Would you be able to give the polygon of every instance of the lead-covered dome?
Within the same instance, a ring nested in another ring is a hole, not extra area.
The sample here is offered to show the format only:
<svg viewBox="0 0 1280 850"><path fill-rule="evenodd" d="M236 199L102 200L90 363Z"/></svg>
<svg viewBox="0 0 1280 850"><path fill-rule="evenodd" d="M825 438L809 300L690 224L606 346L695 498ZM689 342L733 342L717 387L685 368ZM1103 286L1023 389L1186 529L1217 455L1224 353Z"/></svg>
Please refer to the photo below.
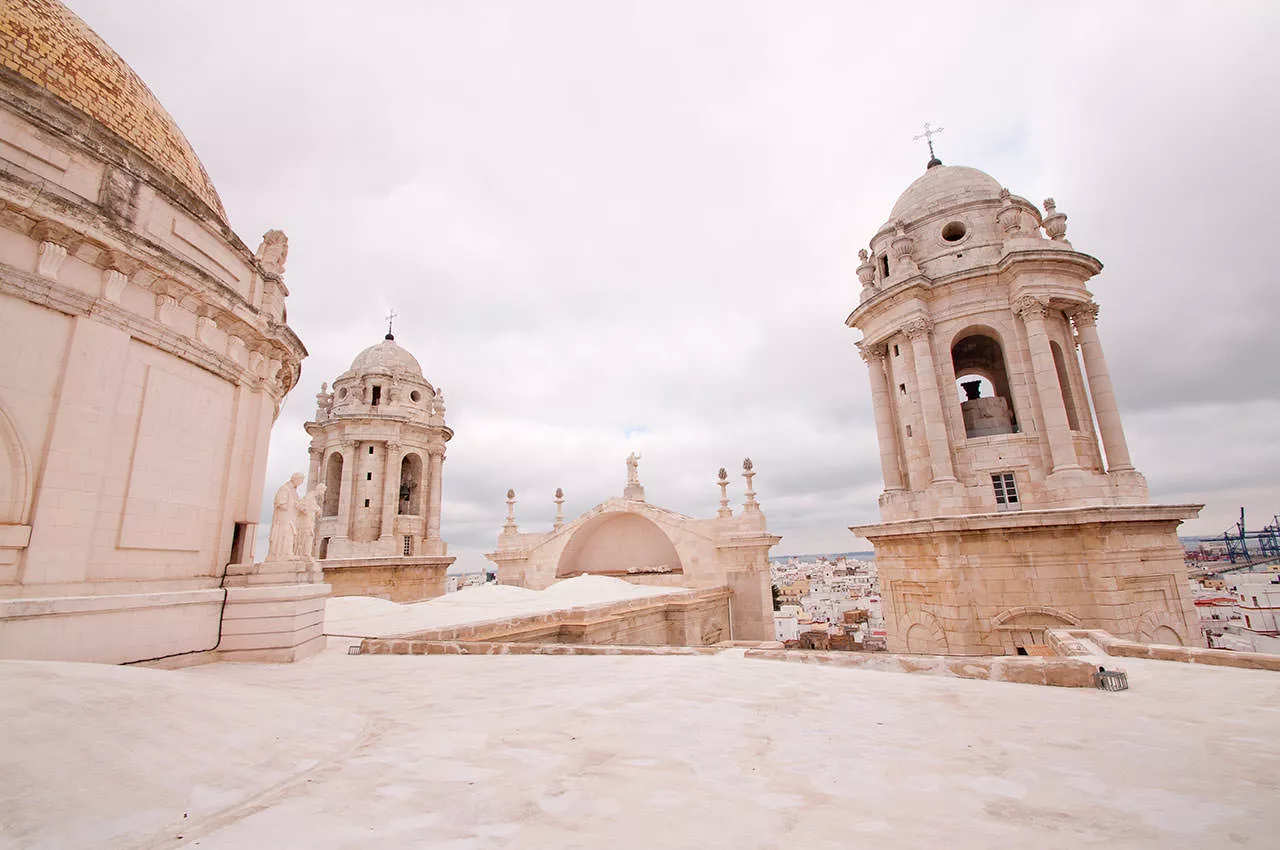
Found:
<svg viewBox="0 0 1280 850"><path fill-rule="evenodd" d="M423 380L423 373L417 360L406 350L401 347L390 336L383 341L360 352L353 361L347 375L377 374L408 375Z"/></svg>
<svg viewBox="0 0 1280 850"><path fill-rule="evenodd" d="M1002 187L993 177L978 169L962 166L935 165L929 168L904 191L892 208L890 220L912 221L942 209L971 201L999 199Z"/></svg>
<svg viewBox="0 0 1280 850"><path fill-rule="evenodd" d="M141 78L85 23L57 0L6 0L0 20L0 65L89 117L138 150L151 163L202 200L225 225L227 215L204 167L183 134Z"/></svg>

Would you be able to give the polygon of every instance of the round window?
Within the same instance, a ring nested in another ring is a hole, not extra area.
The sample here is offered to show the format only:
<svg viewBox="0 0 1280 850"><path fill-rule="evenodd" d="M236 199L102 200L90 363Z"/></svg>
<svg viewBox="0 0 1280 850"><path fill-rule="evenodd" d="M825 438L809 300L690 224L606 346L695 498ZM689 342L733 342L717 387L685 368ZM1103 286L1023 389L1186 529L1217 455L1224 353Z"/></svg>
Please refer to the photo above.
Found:
<svg viewBox="0 0 1280 850"><path fill-rule="evenodd" d="M952 221L945 225L942 230L941 235L943 239L949 242L955 242L960 240L966 235L967 231L965 224L959 221Z"/></svg>
<svg viewBox="0 0 1280 850"><path fill-rule="evenodd" d="M348 394L348 390L345 388L341 388L338 392L338 396L339 400L345 399Z"/></svg>
<svg viewBox="0 0 1280 850"><path fill-rule="evenodd" d="M411 401L415 403L420 402L421 398L421 394L418 390L413 390L410 394Z"/></svg>

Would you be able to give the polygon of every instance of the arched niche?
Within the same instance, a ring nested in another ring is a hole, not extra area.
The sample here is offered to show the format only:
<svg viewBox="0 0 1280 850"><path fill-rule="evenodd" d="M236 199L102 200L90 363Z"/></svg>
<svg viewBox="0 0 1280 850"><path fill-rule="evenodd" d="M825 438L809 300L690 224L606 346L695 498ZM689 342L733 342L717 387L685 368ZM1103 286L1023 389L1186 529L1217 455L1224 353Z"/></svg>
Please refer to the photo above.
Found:
<svg viewBox="0 0 1280 850"><path fill-rule="evenodd" d="M326 488L322 516L337 516L340 500L343 476L343 455L339 452L334 452L329 456L325 469L325 480Z"/></svg>
<svg viewBox="0 0 1280 850"><path fill-rule="evenodd" d="M1010 387L1010 380L1003 348L998 333L989 327L977 326L968 328L956 335L951 347L952 360L966 433L968 438L1019 432L1019 428Z"/></svg>
<svg viewBox="0 0 1280 850"><path fill-rule="evenodd" d="M577 530L561 554L556 571L557 579L585 573L604 574L623 574L641 572L682 572L682 566L678 553L667 534L651 520L638 514L620 512L603 514L588 521Z"/></svg>
<svg viewBox="0 0 1280 850"><path fill-rule="evenodd" d="M10 524L23 525L27 523L31 504L31 486L32 478L29 458L21 442L16 427L4 409L0 406L0 524Z"/></svg>
<svg viewBox="0 0 1280 850"><path fill-rule="evenodd" d="M420 516L422 512L421 507L421 486L423 467L421 456L416 453L410 453L405 455L401 462L400 478L398 494L398 514Z"/></svg>
<svg viewBox="0 0 1280 850"><path fill-rule="evenodd" d="M936 617L928 611L917 611L904 622L902 634L907 654L948 654L948 646L945 633Z"/></svg>

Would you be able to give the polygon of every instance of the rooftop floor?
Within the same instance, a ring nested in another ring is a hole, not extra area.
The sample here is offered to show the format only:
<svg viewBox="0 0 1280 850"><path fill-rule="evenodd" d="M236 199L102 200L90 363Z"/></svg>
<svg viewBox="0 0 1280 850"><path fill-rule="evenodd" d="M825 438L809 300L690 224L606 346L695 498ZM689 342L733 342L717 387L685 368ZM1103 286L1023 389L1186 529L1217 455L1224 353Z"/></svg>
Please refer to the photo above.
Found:
<svg viewBox="0 0 1280 850"><path fill-rule="evenodd" d="M173 671L44 662L0 662L0 845L16 847L384 848L827 847L1273 847L1280 819L1280 674L1124 658L1132 690L1113 693L753 661L734 651L703 657L527 656L350 656L331 650L295 665L223 664Z"/></svg>

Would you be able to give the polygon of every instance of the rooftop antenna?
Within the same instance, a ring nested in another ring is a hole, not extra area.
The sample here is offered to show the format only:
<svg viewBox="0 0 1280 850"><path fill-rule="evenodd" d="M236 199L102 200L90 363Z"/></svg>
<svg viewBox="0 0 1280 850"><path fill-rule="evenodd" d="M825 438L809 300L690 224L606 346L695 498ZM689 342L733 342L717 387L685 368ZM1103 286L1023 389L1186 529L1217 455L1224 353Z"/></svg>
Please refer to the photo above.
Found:
<svg viewBox="0 0 1280 850"><path fill-rule="evenodd" d="M930 168L943 164L935 155L932 143L932 136L942 133L945 128L931 128L929 122L924 122L924 133L913 137L913 141L917 141L922 138L926 139L929 148L930 158L926 168Z"/></svg>
<svg viewBox="0 0 1280 850"><path fill-rule="evenodd" d="M388 329L385 338L387 340L395 340L392 331L392 325L393 321L398 315L392 308L386 318L388 325Z"/></svg>

